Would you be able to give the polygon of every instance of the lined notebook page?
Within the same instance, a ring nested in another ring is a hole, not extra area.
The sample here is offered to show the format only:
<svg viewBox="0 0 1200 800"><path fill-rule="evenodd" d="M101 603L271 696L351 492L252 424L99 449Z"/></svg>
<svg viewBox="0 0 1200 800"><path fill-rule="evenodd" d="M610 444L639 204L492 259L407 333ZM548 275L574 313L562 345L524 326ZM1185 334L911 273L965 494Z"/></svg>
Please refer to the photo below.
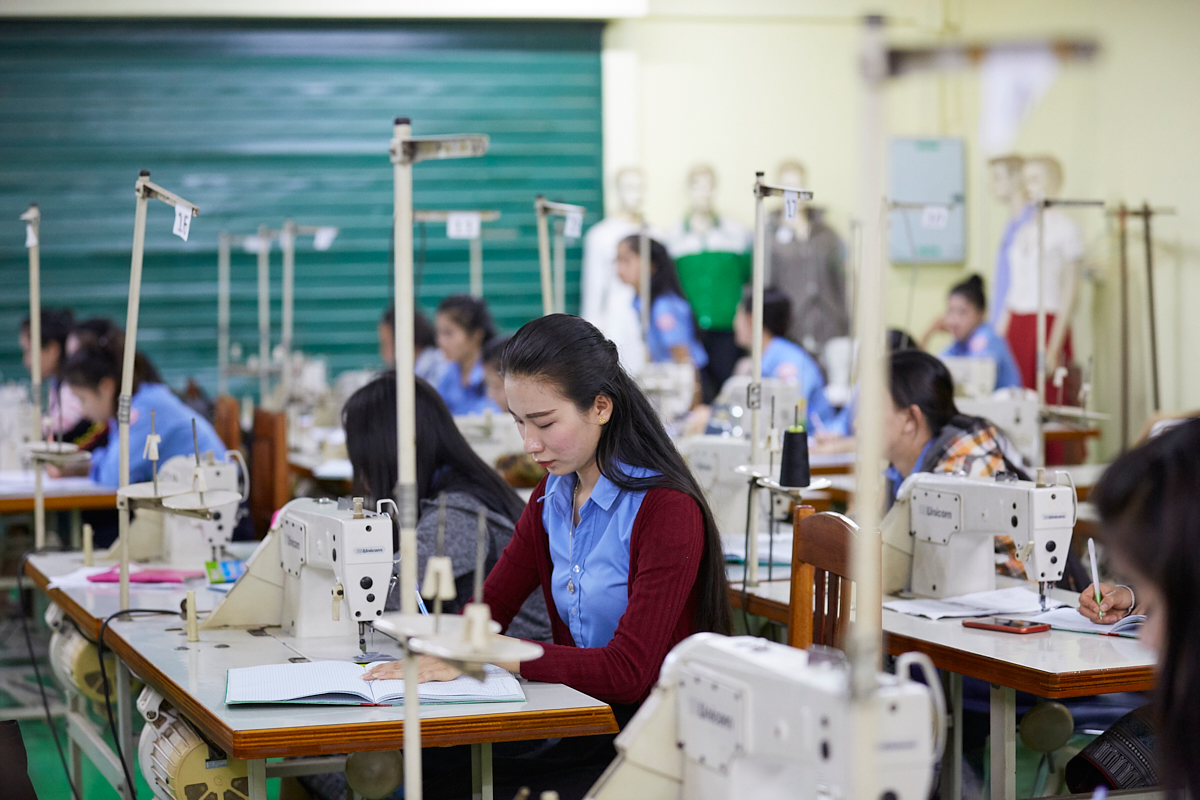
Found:
<svg viewBox="0 0 1200 800"><path fill-rule="evenodd" d="M275 664L244 668L232 668L228 670L226 704L284 702L333 693L347 693L359 696L365 702L372 702L370 685L362 680L363 667L352 662L334 661L320 661L308 663Z"/></svg>
<svg viewBox="0 0 1200 800"><path fill-rule="evenodd" d="M1112 633L1124 631L1131 632L1143 621L1144 617L1133 616L1124 618L1115 623L1101 624L1093 622L1082 615L1074 608L1068 608L1057 609L1037 615L1026 617L1030 621L1049 624L1055 629L1087 633Z"/></svg>

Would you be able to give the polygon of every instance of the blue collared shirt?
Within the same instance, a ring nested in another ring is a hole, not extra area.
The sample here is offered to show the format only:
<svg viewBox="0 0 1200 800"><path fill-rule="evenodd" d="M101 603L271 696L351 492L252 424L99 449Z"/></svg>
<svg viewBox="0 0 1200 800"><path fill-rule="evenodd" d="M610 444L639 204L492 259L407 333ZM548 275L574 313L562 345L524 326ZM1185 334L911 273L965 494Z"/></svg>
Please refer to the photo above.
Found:
<svg viewBox="0 0 1200 800"><path fill-rule="evenodd" d="M212 450L216 459L224 459L226 449L209 422L197 414L177 397L163 384L143 383L131 399L131 417L129 433L130 483L150 481L152 464L144 455L145 442L151 427L151 409L155 412L155 432L162 438L158 446L160 464L177 455L192 455L195 451L193 443L191 423L195 418L198 444L201 453ZM92 480L103 485L115 487L119 486L119 453L118 422L114 419L109 421L109 438L106 446L93 451L89 475Z"/></svg>
<svg viewBox="0 0 1200 800"><path fill-rule="evenodd" d="M997 369L995 389L1023 386L1022 378L1007 341L999 336L988 322L983 322L963 341L956 341L943 351L942 355L951 357L990 358L996 362Z"/></svg>
<svg viewBox="0 0 1200 800"><path fill-rule="evenodd" d="M826 399L824 378L816 362L803 347L782 337L775 337L764 348L762 358L762 374L764 378L772 378L798 384L806 400L810 431L821 432L838 426L837 415Z"/></svg>
<svg viewBox="0 0 1200 800"><path fill-rule="evenodd" d="M468 377L468 383L463 385L461 367L457 362L448 360L435 387L453 415L457 416L483 413L489 409L498 414L501 410L487 396L482 358L473 365Z"/></svg>
<svg viewBox="0 0 1200 800"><path fill-rule="evenodd" d="M603 476L599 478L589 498L580 511L580 521L572 533L573 497L577 475L549 476L543 498L542 520L548 535L552 566L552 594L559 616L570 630L575 643L579 647L603 647L609 643L627 606L630 547L633 525L646 492L621 489ZM624 467L624 471L636 478L650 477L654 472L640 468Z"/></svg>
<svg viewBox="0 0 1200 800"><path fill-rule="evenodd" d="M891 484L892 500L894 501L905 478L894 465L889 463L884 474ZM930 439L924 446L920 452L914 466L914 472L918 472L934 440Z"/></svg>
<svg viewBox="0 0 1200 800"><path fill-rule="evenodd" d="M647 334L647 343L651 363L673 362L671 347L687 346L694 366L699 370L708 364L707 353L697 339L691 307L684 298L674 293L661 295L652 301L650 329ZM640 297L634 297L633 306L635 313L640 313Z"/></svg>

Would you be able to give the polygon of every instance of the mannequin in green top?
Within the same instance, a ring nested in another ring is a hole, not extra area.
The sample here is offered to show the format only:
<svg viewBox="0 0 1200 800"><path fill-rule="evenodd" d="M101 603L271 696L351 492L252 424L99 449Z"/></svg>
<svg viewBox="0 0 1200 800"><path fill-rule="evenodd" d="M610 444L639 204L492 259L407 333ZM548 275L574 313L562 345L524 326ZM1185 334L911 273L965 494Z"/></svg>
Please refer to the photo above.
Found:
<svg viewBox="0 0 1200 800"><path fill-rule="evenodd" d="M708 354L708 364L704 371L706 403L712 399L708 395L722 385L732 372L740 353L733 336L732 327L743 285L750 280L752 238L749 231L737 222L717 215L712 205L716 182L714 169L706 164L698 164L689 171L687 181L690 206L685 217L668 232L666 241L670 254L675 261L685 294L695 313L701 342Z"/></svg>

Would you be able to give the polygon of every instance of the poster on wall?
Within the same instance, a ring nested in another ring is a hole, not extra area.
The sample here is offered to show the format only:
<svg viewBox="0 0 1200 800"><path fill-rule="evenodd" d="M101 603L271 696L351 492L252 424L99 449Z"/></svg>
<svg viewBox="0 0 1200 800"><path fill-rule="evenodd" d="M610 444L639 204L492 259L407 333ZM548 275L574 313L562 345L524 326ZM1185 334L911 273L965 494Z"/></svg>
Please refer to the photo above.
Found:
<svg viewBox="0 0 1200 800"><path fill-rule="evenodd" d="M938 263L961 263L965 258L965 145L963 139L950 137L893 137L889 143L889 258L892 263L903 264Z"/></svg>

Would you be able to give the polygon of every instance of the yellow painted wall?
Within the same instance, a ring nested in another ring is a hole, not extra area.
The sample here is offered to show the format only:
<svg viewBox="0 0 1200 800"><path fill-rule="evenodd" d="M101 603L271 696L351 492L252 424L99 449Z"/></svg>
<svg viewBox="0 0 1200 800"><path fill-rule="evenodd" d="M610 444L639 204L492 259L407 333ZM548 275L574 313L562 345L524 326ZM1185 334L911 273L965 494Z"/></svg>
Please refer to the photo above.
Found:
<svg viewBox="0 0 1200 800"><path fill-rule="evenodd" d="M718 170L718 210L749 225L754 214L750 186L757 168L772 176L781 159L797 157L808 165L811 187L844 234L858 206L859 87L855 60L859 34L852 3L745 1L738 4L652 0L647 17L610 22L605 38L606 52L636 63L636 80L617 81L606 104L634 106L619 127L606 129L607 171L639 160L647 177L647 211L654 224L670 224L685 209L685 173L691 164L706 160ZM1189 342L1200 340L1200 315L1191 311L1200 299L1200 154L1195 144L1200 124L1200 50L1193 39L1200 28L1200 5L1186 0L950 0L944 3L895 0L871 5L901 20L889 34L892 40L930 41L941 35L978 39L1054 35L1091 36L1100 42L1103 56L1092 65L1068 67L1023 127L1015 148L1019 153L1053 153L1066 168L1064 196L1175 206L1180 215L1156 221L1155 248L1162 403L1167 410L1200 407L1200 370L1191 368ZM920 333L942 310L946 288L973 270L989 276L1006 211L990 198L984 157L976 146L980 95L977 74L905 77L888 90L888 135L963 135L968 143L968 264L924 267L914 276L909 266L888 269L888 322ZM1115 225L1095 210L1074 213L1085 233L1089 274L1075 326L1077 361L1094 363L1094 410L1119 411ZM1132 431L1136 435L1147 412L1144 275L1139 222L1131 223ZM1107 458L1120 446L1114 419L1094 455ZM910 320L909 291L915 285Z"/></svg>

